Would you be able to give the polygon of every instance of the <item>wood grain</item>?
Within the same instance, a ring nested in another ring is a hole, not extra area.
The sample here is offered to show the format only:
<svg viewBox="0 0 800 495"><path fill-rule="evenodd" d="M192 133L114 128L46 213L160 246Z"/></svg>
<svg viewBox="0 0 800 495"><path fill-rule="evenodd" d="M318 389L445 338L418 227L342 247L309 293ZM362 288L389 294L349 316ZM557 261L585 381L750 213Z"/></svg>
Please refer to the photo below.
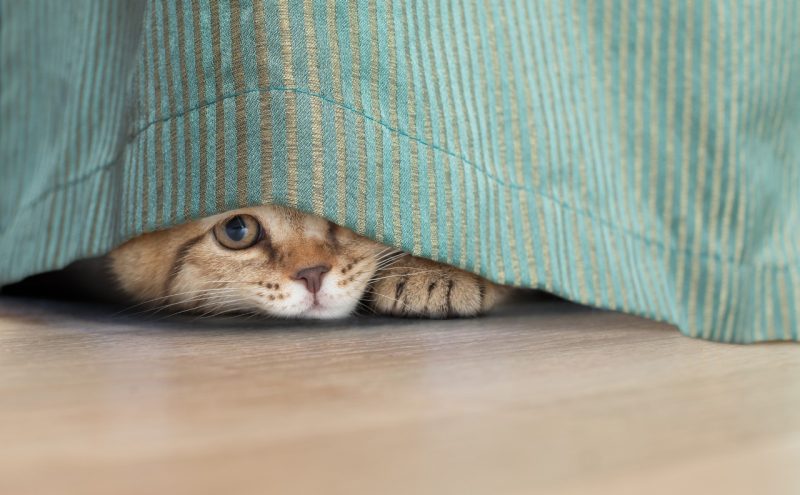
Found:
<svg viewBox="0 0 800 495"><path fill-rule="evenodd" d="M742 346L718 344L684 338L672 327L629 316L592 310L551 299L517 302L488 317L468 320L424 321L365 317L333 323L168 319L155 315L114 316L114 308L0 297L0 494L311 493L800 493L800 346L789 344Z"/></svg>

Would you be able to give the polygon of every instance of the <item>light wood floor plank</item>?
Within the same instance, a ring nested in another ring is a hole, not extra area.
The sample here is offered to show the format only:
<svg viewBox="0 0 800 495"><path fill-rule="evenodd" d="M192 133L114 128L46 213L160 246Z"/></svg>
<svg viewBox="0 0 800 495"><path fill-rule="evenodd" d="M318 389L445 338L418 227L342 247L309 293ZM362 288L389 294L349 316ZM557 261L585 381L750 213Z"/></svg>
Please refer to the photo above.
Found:
<svg viewBox="0 0 800 495"><path fill-rule="evenodd" d="M739 347L684 338L672 327L629 316L592 310L550 299L517 302L488 317L470 320L426 321L364 318L332 323L182 320L161 319L159 315L114 316L112 308L0 297L0 494L215 493L708 493L800 493L800 359L800 346L791 343Z"/></svg>

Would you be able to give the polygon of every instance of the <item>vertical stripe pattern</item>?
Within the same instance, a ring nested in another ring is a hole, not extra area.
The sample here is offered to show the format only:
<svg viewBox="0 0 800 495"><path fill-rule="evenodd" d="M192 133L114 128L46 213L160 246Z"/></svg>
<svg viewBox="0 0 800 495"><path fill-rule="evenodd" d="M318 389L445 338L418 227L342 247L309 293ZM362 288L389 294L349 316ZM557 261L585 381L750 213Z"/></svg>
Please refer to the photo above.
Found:
<svg viewBox="0 0 800 495"><path fill-rule="evenodd" d="M265 203L285 204L323 216L390 245L475 272L500 283L544 289L578 302L675 323L686 335L729 342L800 339L800 57L799 0L630 1L622 0L539 2L521 0L409 1L150 0L93 2L89 0L19 2L0 0L0 284L106 252L131 236L234 208Z"/></svg>

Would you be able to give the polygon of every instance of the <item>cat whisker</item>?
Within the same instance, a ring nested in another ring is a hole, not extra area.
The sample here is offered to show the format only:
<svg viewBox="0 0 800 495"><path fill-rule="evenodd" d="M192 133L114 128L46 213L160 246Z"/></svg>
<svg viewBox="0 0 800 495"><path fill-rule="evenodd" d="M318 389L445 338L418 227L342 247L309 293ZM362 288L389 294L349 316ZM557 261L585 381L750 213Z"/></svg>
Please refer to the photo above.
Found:
<svg viewBox="0 0 800 495"><path fill-rule="evenodd" d="M171 293L170 295L167 295L143 301L139 303L126 307L111 315L113 317L119 316L133 309L146 305L151 304L155 302L173 297ZM178 295L186 294L202 292L205 289L201 289L175 294ZM135 315L152 310L154 308L149 308L139 312L133 313Z"/></svg>
<svg viewBox="0 0 800 495"><path fill-rule="evenodd" d="M256 311L252 311L245 313L244 313L237 316L243 317L242 319L248 320L258 316L260 315L260 313Z"/></svg>
<svg viewBox="0 0 800 495"><path fill-rule="evenodd" d="M251 312L252 316L250 317L257 317L261 319L270 319L274 320L279 318L278 316L271 314L261 309L256 309ZM250 318L249 316L248 319Z"/></svg>
<svg viewBox="0 0 800 495"><path fill-rule="evenodd" d="M429 273L436 273L441 271L437 269L424 270L404 271L398 273L393 269L390 271L382 270L376 274L377 276L371 279L372 281L386 278L390 278L406 276L412 276Z"/></svg>
<svg viewBox="0 0 800 495"><path fill-rule="evenodd" d="M196 303L185 309L177 312L171 313L166 316L172 316L188 312L199 310L206 307L213 309L216 307L224 305L227 307L238 307L247 308L236 299L232 299L230 296L232 292L219 292L221 293L206 294L188 301L183 301L175 304L190 303L197 301L202 301L201 305Z"/></svg>
<svg viewBox="0 0 800 495"><path fill-rule="evenodd" d="M383 257L387 257L402 252L402 251L392 247L388 247L374 254L373 257L376 259L380 259Z"/></svg>
<svg viewBox="0 0 800 495"><path fill-rule="evenodd" d="M353 314L358 315L359 314L358 309L363 309L369 312L374 313L374 309L362 301L363 294L359 292L355 293L349 292L343 296L351 301L355 301L356 305Z"/></svg>
<svg viewBox="0 0 800 495"><path fill-rule="evenodd" d="M427 273L439 272L441 270L435 269L429 270L424 270L413 272L409 272L396 274L388 275L372 278L369 282L374 282L387 279L402 277L408 277L415 276Z"/></svg>
<svg viewBox="0 0 800 495"><path fill-rule="evenodd" d="M214 283L226 283L247 284L255 284L259 283L255 281L239 280L204 280L203 283L213 284Z"/></svg>
<svg viewBox="0 0 800 495"><path fill-rule="evenodd" d="M402 254L398 254L375 260L377 266L385 266L392 263L401 258L405 257L407 255L404 253L400 253Z"/></svg>
<svg viewBox="0 0 800 495"><path fill-rule="evenodd" d="M356 305L356 309L354 312L354 314L358 315L358 309L362 309L368 313L369 314L375 314L375 309L371 306L360 300L359 300Z"/></svg>
<svg viewBox="0 0 800 495"><path fill-rule="evenodd" d="M249 308L246 306L237 306L232 308L227 308L211 316L213 317L218 316L228 316L233 319L247 319L251 318L258 315L258 312L254 311L245 311ZM247 316L247 318L242 317Z"/></svg>
<svg viewBox="0 0 800 495"><path fill-rule="evenodd" d="M393 250L387 253L375 256L374 258L376 262L380 262L397 257L407 256L407 253L399 250Z"/></svg>
<svg viewBox="0 0 800 495"><path fill-rule="evenodd" d="M371 295L378 296L383 298L389 301L394 304L399 303L403 306L406 304L401 301L401 300L397 298L394 298L372 291L368 294Z"/></svg>
<svg viewBox="0 0 800 495"><path fill-rule="evenodd" d="M394 263L396 263L401 260L397 259L390 262L378 265L375 267L375 271L380 271L395 267L394 266Z"/></svg>
<svg viewBox="0 0 800 495"><path fill-rule="evenodd" d="M189 291L183 294L194 294L194 296L167 304L163 304L156 307L142 310L128 315L129 316L133 316L146 313L156 314L167 308L182 304L185 304L206 298L210 295L221 293L233 292L237 289L231 288L221 288L219 289L204 289L193 291ZM174 296L166 296L170 298ZM165 298L157 298L161 300Z"/></svg>
<svg viewBox="0 0 800 495"><path fill-rule="evenodd" d="M158 297L147 300L141 302L122 309L111 316L113 317L118 316L130 310L162 300L168 299L182 295L202 293L208 291L226 290L231 288L205 288L176 293L173 293ZM133 313L133 315L140 314L141 313Z"/></svg>
<svg viewBox="0 0 800 495"><path fill-rule="evenodd" d="M239 310L247 309L247 306L231 304L236 301L227 300L223 299L210 301L195 307L173 314L172 316L187 312L199 310L203 308L208 308L208 310L198 315L190 321L195 321L199 319L210 318ZM220 307L224 305L226 307Z"/></svg>
<svg viewBox="0 0 800 495"><path fill-rule="evenodd" d="M227 298L227 294L219 294L212 298L206 298L206 302L202 304L198 305L192 305L191 307L175 312L173 312L163 316L162 318L156 321L163 319L198 310L204 307L210 306L212 307L217 306L223 303L230 303L231 301ZM201 300L204 298L196 298L193 300ZM177 304L181 303L175 303L170 306Z"/></svg>
<svg viewBox="0 0 800 495"><path fill-rule="evenodd" d="M402 269L409 270L420 270L421 268L413 266L401 266L393 265L395 266L391 266L392 270L404 270ZM423 269L426 270L440 271L443 269L439 268L435 268L431 269Z"/></svg>
<svg viewBox="0 0 800 495"><path fill-rule="evenodd" d="M381 258L376 259L376 263L380 266L385 266L394 262L399 259L409 255L404 252L397 252L399 253L394 253Z"/></svg>

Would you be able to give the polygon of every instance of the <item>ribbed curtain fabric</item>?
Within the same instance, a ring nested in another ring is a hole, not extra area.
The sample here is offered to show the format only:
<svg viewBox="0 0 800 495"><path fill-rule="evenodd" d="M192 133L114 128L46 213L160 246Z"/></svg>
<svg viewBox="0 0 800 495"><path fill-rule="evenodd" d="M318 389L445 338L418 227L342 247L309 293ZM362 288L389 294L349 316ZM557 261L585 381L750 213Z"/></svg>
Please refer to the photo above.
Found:
<svg viewBox="0 0 800 495"><path fill-rule="evenodd" d="M800 0L776 0L412 1L240 1L0 0L0 284L59 267L76 259L99 254L138 234L245 205L279 203L316 213L380 241L479 273L497 282L545 289L578 302L674 323L687 335L729 342L798 339L800 315Z"/></svg>

